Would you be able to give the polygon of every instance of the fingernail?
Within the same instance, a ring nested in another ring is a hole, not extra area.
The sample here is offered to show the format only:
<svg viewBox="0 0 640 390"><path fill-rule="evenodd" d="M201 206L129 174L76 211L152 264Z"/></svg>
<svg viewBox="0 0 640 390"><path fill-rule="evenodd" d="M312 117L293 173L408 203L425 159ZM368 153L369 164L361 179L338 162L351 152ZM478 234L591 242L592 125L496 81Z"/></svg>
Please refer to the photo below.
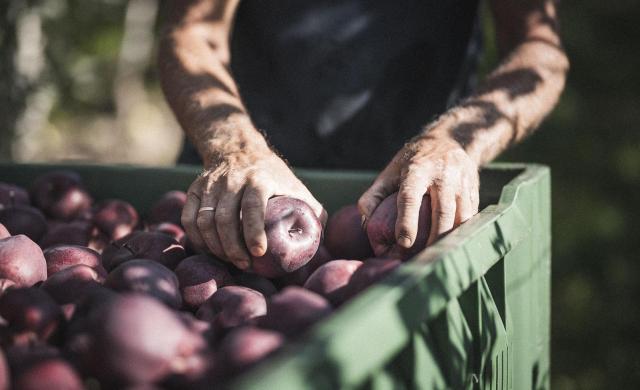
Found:
<svg viewBox="0 0 640 390"><path fill-rule="evenodd" d="M400 237L397 239L397 243L401 246L405 248L409 248L411 245L411 241L406 237Z"/></svg>
<svg viewBox="0 0 640 390"><path fill-rule="evenodd" d="M365 215L361 215L361 226L363 230L364 228L365 230L366 226L367 219Z"/></svg>
<svg viewBox="0 0 640 390"><path fill-rule="evenodd" d="M263 247L258 245L259 246L252 246L250 250L252 255L258 257L263 256L265 251Z"/></svg>

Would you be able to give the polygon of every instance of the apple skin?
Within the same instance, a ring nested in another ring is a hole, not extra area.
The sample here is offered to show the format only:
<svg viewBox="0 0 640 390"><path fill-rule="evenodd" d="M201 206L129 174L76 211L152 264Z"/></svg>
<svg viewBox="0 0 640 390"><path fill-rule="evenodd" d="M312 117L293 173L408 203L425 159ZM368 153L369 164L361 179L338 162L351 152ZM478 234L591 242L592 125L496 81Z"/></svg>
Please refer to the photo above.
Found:
<svg viewBox="0 0 640 390"><path fill-rule="evenodd" d="M76 304L80 302L91 294L97 289L101 289L106 275L100 274L95 268L82 264L77 264L65 268L49 276L42 284L40 288L47 292L56 302L62 306L70 304ZM75 307L67 306L62 309L70 312L75 310Z"/></svg>
<svg viewBox="0 0 640 390"><path fill-rule="evenodd" d="M225 264L210 255L201 254L185 258L179 263L175 270L179 283L181 292L185 306L190 309L195 310L214 294L220 288L235 283Z"/></svg>
<svg viewBox="0 0 640 390"><path fill-rule="evenodd" d="M340 305L346 299L345 291L352 276L356 270L362 266L363 262L358 260L348 260L341 259L331 261L321 266L309 277L303 287L325 297L335 306Z"/></svg>
<svg viewBox="0 0 640 390"><path fill-rule="evenodd" d="M122 388L129 384L157 383L173 374L180 374L188 372L196 366L202 366L203 351L206 350L206 343L202 336L185 325L176 313L155 299L142 294L128 293L118 295L91 312L87 327L88 337L91 343L86 360L90 372L107 385L112 385L117 388Z"/></svg>
<svg viewBox="0 0 640 390"><path fill-rule="evenodd" d="M85 388L82 380L78 374L69 363L61 358L52 358L38 361L22 368L19 372L13 379L13 384L15 389L29 390L38 389L53 389L82 390Z"/></svg>
<svg viewBox="0 0 640 390"><path fill-rule="evenodd" d="M289 337L294 337L301 334L316 322L329 315L332 311L332 307L326 299L317 293L295 286L289 286L284 289L270 298L267 303L267 313L264 317L260 317L258 321L260 327L277 331L284 334Z"/></svg>
<svg viewBox="0 0 640 390"><path fill-rule="evenodd" d="M399 259L377 258L372 258L364 261L362 265L352 274L348 284L345 288L345 293L344 300L350 299L373 284L377 282L393 271L403 263Z"/></svg>
<svg viewBox="0 0 640 390"><path fill-rule="evenodd" d="M164 222L168 222L181 227L181 218L182 210L187 200L187 196L185 192L175 190L177 191L170 191L162 195L162 196L151 208L147 220L148 224L159 224Z"/></svg>
<svg viewBox="0 0 640 390"><path fill-rule="evenodd" d="M70 171L52 171L38 177L34 180L30 189L30 195L32 202L48 216L54 219L68 221L79 217L90 210L93 200L85 188L80 177L77 173Z"/></svg>
<svg viewBox="0 0 640 390"><path fill-rule="evenodd" d="M102 277L106 277L106 271L102 265L101 257L99 253L92 249L84 246L76 245L57 245L44 250L43 254L47 263L47 273L48 277L67 268L77 265L85 265L95 269L98 274Z"/></svg>
<svg viewBox="0 0 640 390"><path fill-rule="evenodd" d="M0 209L0 221L10 233L12 235L24 234L37 243L45 234L48 228L46 219L40 210L30 206L20 205L10 207L8 208Z"/></svg>
<svg viewBox="0 0 640 390"><path fill-rule="evenodd" d="M325 246L321 244L313 258L306 264L302 267L275 280L278 285L282 287L295 285L296 286L303 286L310 275L321 266L333 259L332 254L327 250Z"/></svg>
<svg viewBox="0 0 640 390"><path fill-rule="evenodd" d="M18 205L23 205L27 206L31 205L31 204L27 190L19 186L10 183L0 182L0 209L5 208L12 207Z"/></svg>
<svg viewBox="0 0 640 390"><path fill-rule="evenodd" d="M182 301L179 290L178 280L175 274L168 268L152 260L140 259L134 259L121 264L110 272L104 284L107 287L119 292L135 292L148 295L157 299L173 309L180 308Z"/></svg>
<svg viewBox="0 0 640 390"><path fill-rule="evenodd" d="M366 233L362 225L361 215L356 204L352 204L343 207L329 217L326 228L324 244L332 255L337 259L366 259L373 256L373 251L371 247Z"/></svg>
<svg viewBox="0 0 640 390"><path fill-rule="evenodd" d="M403 248L396 244L395 231L396 222L398 214L397 205L397 199L398 193L395 193L384 199L373 212L366 225L366 229L369 240L376 257L383 258L394 258L402 260L408 259L416 254L425 248L430 231L431 223L431 204L430 197L426 194L422 199L422 203L420 208L418 230L414 244L409 248Z"/></svg>
<svg viewBox="0 0 640 390"><path fill-rule="evenodd" d="M111 243L102 253L102 259L103 265L107 271L111 271L120 264L133 259L147 259L156 261L172 270L177 266L180 261L186 257L184 247L179 244L175 239L163 233L135 231L118 240Z"/></svg>
<svg viewBox="0 0 640 390"><path fill-rule="evenodd" d="M278 291L274 284L270 280L258 275L250 273L240 272L234 275L234 279L238 285L250 288L257 291L261 293L266 297L270 297Z"/></svg>
<svg viewBox="0 0 640 390"><path fill-rule="evenodd" d="M1 222L0 225L0 239L3 239L11 236L11 235L4 225Z"/></svg>
<svg viewBox="0 0 640 390"><path fill-rule="evenodd" d="M139 215L135 208L130 203L117 199L109 199L101 202L96 206L93 212L93 222L96 227L111 240L118 240L134 231L140 222Z"/></svg>
<svg viewBox="0 0 640 390"><path fill-rule="evenodd" d="M196 315L200 319L206 321L212 324L215 331L224 330L242 325L249 324L252 319L265 315L267 311L267 306L265 298L261 293L250 288L239 286L228 286L220 289L201 305Z"/></svg>
<svg viewBox="0 0 640 390"><path fill-rule="evenodd" d="M267 204L265 216L265 230L267 238L267 249L265 254L259 257L251 256L252 265L250 270L259 275L269 278L276 278L299 269L310 261L316 252L321 241L322 225L312 210L304 201L294 198L283 196L279 196L270 199Z"/></svg>
<svg viewBox="0 0 640 390"><path fill-rule="evenodd" d="M233 330L223 339L220 345L218 356L222 357L222 364L221 371L223 376L231 377L243 372L268 356L280 348L285 342L283 335L277 332L258 328L251 326L244 326Z"/></svg>
<svg viewBox="0 0 640 390"><path fill-rule="evenodd" d="M28 288L19 288L7 290L0 298L0 315L8 324L7 329L10 335L12 345L27 345L37 340L42 341L46 341L56 336L61 326L64 322L64 317L62 311L56 302L44 291L35 287Z"/></svg>
<svg viewBox="0 0 640 390"><path fill-rule="evenodd" d="M170 236L180 243L184 245L185 237L185 231L178 225L168 222L163 222L158 224L148 226L147 230L151 232L157 232L166 234Z"/></svg>
<svg viewBox="0 0 640 390"><path fill-rule="evenodd" d="M0 280L7 280L16 287L30 287L37 283L45 280L47 276L47 265L41 249L37 244L24 235L17 235L0 240Z"/></svg>

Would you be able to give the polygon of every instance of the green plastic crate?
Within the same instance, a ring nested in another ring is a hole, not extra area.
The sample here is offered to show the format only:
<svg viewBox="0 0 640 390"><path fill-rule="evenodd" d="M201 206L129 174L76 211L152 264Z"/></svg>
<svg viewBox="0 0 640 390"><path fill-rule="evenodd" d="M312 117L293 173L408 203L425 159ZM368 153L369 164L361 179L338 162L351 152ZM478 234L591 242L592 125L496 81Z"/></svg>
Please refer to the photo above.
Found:
<svg viewBox="0 0 640 390"><path fill-rule="evenodd" d="M406 388L441 389L543 389L549 387L550 296L550 173L547 167L527 164L495 164L481 171L481 213L401 266L398 270L339 309L328 319L318 324L302 338L285 346L281 351L228 386L235 389L326 389L349 388L400 389ZM36 176L50 169L69 167L81 174L90 190L99 198L119 197L128 200L144 213L152 202L163 192L172 189L186 189L198 172L196 167L148 168L124 166L0 164L0 180L26 185ZM371 173L297 170L298 174L330 212L345 204L354 202L375 176Z"/></svg>

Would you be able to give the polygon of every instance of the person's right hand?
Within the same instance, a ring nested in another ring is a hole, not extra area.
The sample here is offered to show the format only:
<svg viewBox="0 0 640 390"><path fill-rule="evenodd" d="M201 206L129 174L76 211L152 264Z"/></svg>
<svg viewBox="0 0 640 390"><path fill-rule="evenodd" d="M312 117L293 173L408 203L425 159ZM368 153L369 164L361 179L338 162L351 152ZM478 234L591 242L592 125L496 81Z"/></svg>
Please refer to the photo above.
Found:
<svg viewBox="0 0 640 390"><path fill-rule="evenodd" d="M236 152L225 155L218 164L208 169L192 183L187 193L187 200L182 215L182 222L188 237L197 249L210 252L223 259L231 262L240 269L247 269L250 264L249 252L256 257L264 255L267 249L267 242L264 221L267 202L271 197L282 195L296 198L305 201L314 211L324 225L327 214L323 207L311 194L305 186L294 174L283 160L270 150L257 152Z"/></svg>

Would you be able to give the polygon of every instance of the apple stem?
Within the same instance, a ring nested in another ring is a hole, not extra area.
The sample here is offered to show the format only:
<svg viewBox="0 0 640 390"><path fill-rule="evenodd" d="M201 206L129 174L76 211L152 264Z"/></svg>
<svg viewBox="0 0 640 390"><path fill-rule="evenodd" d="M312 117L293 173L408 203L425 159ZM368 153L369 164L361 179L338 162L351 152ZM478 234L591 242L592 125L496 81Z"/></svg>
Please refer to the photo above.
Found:
<svg viewBox="0 0 640 390"><path fill-rule="evenodd" d="M289 234L297 233L298 234L302 233L303 229L299 228L292 228L288 230Z"/></svg>

